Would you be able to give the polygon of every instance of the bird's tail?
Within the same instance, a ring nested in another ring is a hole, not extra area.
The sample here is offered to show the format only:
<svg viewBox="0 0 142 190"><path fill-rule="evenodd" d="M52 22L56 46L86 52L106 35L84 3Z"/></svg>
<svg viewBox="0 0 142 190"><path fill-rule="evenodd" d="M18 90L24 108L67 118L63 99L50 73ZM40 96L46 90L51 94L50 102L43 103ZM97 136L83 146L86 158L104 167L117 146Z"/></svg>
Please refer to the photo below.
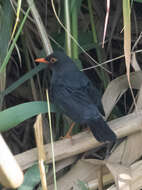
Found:
<svg viewBox="0 0 142 190"><path fill-rule="evenodd" d="M95 137L99 142L105 142L110 141L108 142L116 141L116 137L117 138L114 132L111 130L107 124L103 119L104 118L98 117L100 118L96 118L88 121L87 123L89 126L91 130L91 131Z"/></svg>

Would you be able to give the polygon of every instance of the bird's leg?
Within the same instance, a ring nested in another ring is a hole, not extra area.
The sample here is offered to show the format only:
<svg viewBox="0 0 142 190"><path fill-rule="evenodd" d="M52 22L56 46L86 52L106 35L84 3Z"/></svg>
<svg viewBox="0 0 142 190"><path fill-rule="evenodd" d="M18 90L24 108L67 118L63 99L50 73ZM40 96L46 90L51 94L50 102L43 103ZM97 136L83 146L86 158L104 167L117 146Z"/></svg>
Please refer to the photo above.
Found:
<svg viewBox="0 0 142 190"><path fill-rule="evenodd" d="M75 122L73 122L70 127L64 138L72 138L71 134L72 130L75 125Z"/></svg>

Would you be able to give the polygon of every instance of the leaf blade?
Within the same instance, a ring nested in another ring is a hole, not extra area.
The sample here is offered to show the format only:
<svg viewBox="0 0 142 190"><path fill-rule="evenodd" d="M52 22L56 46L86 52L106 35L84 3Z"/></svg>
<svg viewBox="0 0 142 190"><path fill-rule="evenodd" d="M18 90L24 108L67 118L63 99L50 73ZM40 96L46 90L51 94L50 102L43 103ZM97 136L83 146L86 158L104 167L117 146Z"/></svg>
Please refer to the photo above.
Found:
<svg viewBox="0 0 142 190"><path fill-rule="evenodd" d="M13 127L14 127L20 123L36 115L41 113L45 113L49 111L48 110L47 102L41 101L33 101L35 102L31 102L20 104L16 106L12 107L0 112L0 131L2 132L7 130ZM53 112L55 111L55 107L51 104L51 112Z"/></svg>

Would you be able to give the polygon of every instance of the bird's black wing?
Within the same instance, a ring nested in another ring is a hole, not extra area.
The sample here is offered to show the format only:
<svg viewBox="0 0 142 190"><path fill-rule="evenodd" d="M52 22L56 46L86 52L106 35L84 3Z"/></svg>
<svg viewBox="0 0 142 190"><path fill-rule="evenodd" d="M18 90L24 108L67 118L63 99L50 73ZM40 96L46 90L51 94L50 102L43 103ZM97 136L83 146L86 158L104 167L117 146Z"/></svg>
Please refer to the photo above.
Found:
<svg viewBox="0 0 142 190"><path fill-rule="evenodd" d="M51 89L55 89L53 91L53 102L67 115L73 120L76 122L81 123L85 123L88 119L96 117L99 115L99 112L96 106L92 102L92 101L88 95L88 94L85 87L75 88L73 88L65 86L55 86Z"/></svg>
<svg viewBox="0 0 142 190"><path fill-rule="evenodd" d="M104 111L103 106L101 100L101 94L97 88L93 86L94 85L90 82L92 81L89 81L87 86L86 86L88 94L92 101L97 107L101 113L102 114L104 115Z"/></svg>
<svg viewBox="0 0 142 190"><path fill-rule="evenodd" d="M110 141L114 141L116 140L116 136L112 130L111 130L107 124L103 119L100 114L97 107L96 106L92 101L88 95L87 90L87 88L82 88L82 87L78 89L74 88L73 89L69 87L70 88L63 86L54 86L54 95L53 100L54 98L54 103L68 116L73 120L78 123L82 124L84 123L88 124L93 134L96 138L97 140L101 142Z"/></svg>
<svg viewBox="0 0 142 190"><path fill-rule="evenodd" d="M58 77L58 81L60 81L60 85L62 82L62 85L69 88L73 88L75 93L77 93L78 89L81 89L80 93L84 93L87 99L88 99L93 103L91 104L95 104L101 113L104 115L104 112L101 100L101 95L97 88L94 87L92 83L84 73L79 71L75 66L73 74L69 72L64 73L64 78L60 80Z"/></svg>

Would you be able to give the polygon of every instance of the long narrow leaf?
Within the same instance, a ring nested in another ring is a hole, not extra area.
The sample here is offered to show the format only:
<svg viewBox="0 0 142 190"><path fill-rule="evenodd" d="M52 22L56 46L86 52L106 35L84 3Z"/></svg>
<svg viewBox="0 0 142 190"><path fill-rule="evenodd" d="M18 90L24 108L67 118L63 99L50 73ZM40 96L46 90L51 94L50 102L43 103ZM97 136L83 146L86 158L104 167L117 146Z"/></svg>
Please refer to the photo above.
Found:
<svg viewBox="0 0 142 190"><path fill-rule="evenodd" d="M6 95L7 95L13 91L17 88L22 84L27 81L27 80L31 78L40 71L46 68L48 66L45 64L39 64L38 66L31 70L20 78L20 79L15 82L9 87L7 89L0 93L0 98Z"/></svg>
<svg viewBox="0 0 142 190"><path fill-rule="evenodd" d="M20 123L27 119L28 119L36 115L41 113L45 113L48 112L48 107L47 102L39 101L33 101L35 102L30 102L21 104L7 109L1 112L0 113L0 132L6 131L7 130L18 125ZM52 104L51 106L51 112L54 112L55 110L55 108Z"/></svg>
<svg viewBox="0 0 142 190"><path fill-rule="evenodd" d="M36 187L35 186L39 184L41 179L40 178L40 174L39 169L37 164L35 164L35 165L28 169L25 174L24 177L24 181L22 185L17 189L20 190L32 190Z"/></svg>
<svg viewBox="0 0 142 190"><path fill-rule="evenodd" d="M18 39L18 37L19 37L25 22L29 13L30 9L30 6L27 11L21 24L17 33L16 34L15 38L14 38L9 50L3 62L3 63L0 68L0 73L3 72L6 67L7 64L9 60L13 50Z"/></svg>
<svg viewBox="0 0 142 190"><path fill-rule="evenodd" d="M123 0L123 13L124 29L124 48L125 60L127 73L127 77L129 86L131 93L134 103L135 107L137 108L135 99L132 88L130 80L130 71L131 55L131 17L130 12L131 14L130 7L130 0Z"/></svg>
<svg viewBox="0 0 142 190"><path fill-rule="evenodd" d="M78 8L78 12L79 11L82 1L82 0L75 1L77 0L72 0L71 3L71 13L73 11L76 6Z"/></svg>
<svg viewBox="0 0 142 190"><path fill-rule="evenodd" d="M124 29L124 49L125 59L127 71L128 82L129 80L130 71L130 67L131 51L131 29L130 14L130 0L123 0L123 13Z"/></svg>

